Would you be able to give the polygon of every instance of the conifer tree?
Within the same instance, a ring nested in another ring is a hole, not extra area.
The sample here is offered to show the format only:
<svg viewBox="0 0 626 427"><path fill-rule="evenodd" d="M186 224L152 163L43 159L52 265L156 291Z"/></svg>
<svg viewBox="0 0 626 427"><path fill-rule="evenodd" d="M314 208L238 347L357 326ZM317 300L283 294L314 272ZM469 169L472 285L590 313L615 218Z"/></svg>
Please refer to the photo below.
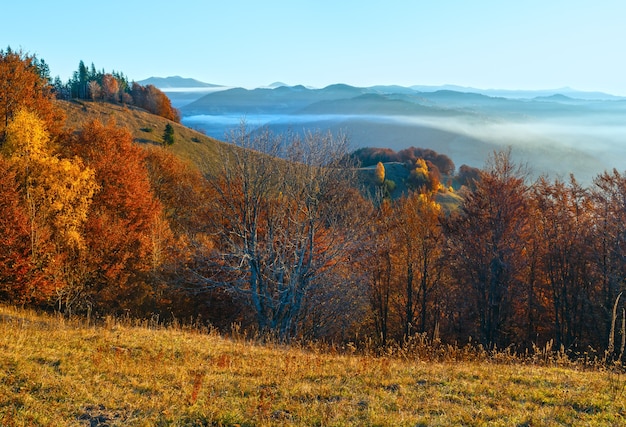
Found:
<svg viewBox="0 0 626 427"><path fill-rule="evenodd" d="M174 129L172 125L168 123L167 125L166 123L165 130L163 136L163 144L167 146L173 145L175 141L174 134Z"/></svg>

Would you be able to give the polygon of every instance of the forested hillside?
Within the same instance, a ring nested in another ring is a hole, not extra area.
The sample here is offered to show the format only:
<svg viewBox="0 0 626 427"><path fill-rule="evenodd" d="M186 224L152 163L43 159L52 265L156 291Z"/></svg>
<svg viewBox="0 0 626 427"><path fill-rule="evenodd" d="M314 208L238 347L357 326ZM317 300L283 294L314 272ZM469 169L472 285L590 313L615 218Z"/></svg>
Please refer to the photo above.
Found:
<svg viewBox="0 0 626 427"><path fill-rule="evenodd" d="M624 300L617 296L626 288L626 232L626 175L616 171L603 172L590 187L582 187L575 178L531 181L525 168L513 163L509 151L494 152L482 170L456 166L447 156L417 148L401 152L371 149L351 154L345 135L316 132L297 134L250 133L244 124L232 132L225 145L181 127L168 109L150 108L149 99L164 101L158 89L137 85L121 90L118 76L80 67L68 93L52 81L42 61L26 53L0 51L0 300L90 317L121 313L132 317L193 318L225 330L235 323L247 331L266 333L283 340L314 340L366 342L381 346L405 342L418 334L446 343L471 343L523 351L552 344L574 356L609 353L614 359L624 358ZM369 161L369 191L363 191L359 159ZM395 164L407 169L406 176L386 174ZM151 120L146 111L161 113L165 118Z"/></svg>

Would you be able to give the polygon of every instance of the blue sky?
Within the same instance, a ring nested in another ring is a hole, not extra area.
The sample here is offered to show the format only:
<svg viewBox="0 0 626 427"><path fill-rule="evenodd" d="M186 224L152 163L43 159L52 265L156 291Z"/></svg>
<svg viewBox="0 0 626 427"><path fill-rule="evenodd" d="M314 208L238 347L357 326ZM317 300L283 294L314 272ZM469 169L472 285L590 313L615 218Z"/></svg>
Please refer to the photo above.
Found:
<svg viewBox="0 0 626 427"><path fill-rule="evenodd" d="M52 74L67 80L81 59L101 69L123 71L131 80L178 75L217 84L248 87L262 86L277 81L321 87L334 83L368 86L377 84L422 85L454 84L481 88L514 89L549 89L567 86L582 90L597 90L626 96L626 56L624 46L626 39L626 2L619 0L580 1L576 0L405 0L366 1L338 0L195 1L115 0L96 2L23 0L6 2L1 6L0 47L9 46L39 55L50 65Z"/></svg>

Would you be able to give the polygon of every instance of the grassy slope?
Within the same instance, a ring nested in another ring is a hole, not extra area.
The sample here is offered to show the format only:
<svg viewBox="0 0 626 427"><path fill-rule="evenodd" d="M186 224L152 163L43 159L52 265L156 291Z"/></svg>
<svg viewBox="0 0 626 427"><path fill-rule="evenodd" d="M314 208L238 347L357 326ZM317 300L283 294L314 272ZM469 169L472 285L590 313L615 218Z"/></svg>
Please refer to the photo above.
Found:
<svg viewBox="0 0 626 427"><path fill-rule="evenodd" d="M177 328L151 328L146 325L132 326L109 319L98 327L0 306L0 426L40 425L128 425L135 426L170 425L501 425L624 425L626 421L625 377L567 367L544 367L507 363L479 362L429 363L414 357L377 357L354 354L337 354L271 345L260 346L243 340L226 339L214 333L205 333Z"/></svg>
<svg viewBox="0 0 626 427"><path fill-rule="evenodd" d="M231 150L229 145L202 134L189 128L131 106L124 106L107 103L84 101L58 101L67 114L68 128L79 129L87 121L97 119L106 124L111 120L118 125L129 129L137 142L151 144L161 144L164 130L167 123L171 123L175 129L175 143L169 148L179 157L195 164L204 172L210 175L214 174L220 163L220 157Z"/></svg>

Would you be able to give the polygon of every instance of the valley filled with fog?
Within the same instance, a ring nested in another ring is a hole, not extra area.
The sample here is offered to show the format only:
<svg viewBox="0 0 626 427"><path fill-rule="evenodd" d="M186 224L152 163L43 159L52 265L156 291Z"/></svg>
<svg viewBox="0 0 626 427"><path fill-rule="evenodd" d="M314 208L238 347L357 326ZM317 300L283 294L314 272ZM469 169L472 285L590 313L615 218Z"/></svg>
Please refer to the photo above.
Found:
<svg viewBox="0 0 626 427"><path fill-rule="evenodd" d="M605 94L568 91L567 95L545 92L542 96L524 97L522 92L512 93L516 98L433 88L432 92L391 86L356 88L345 85L335 85L322 89L280 86L257 89L227 88L164 89L175 105L181 109L183 124L221 140L228 139L228 133L244 121L250 130L267 127L274 132L318 130L347 133L354 149L365 147L383 147L399 150L412 146L431 149L449 156L458 167L464 164L481 168L491 152L511 147L514 160L528 165L532 176L544 175L567 178L571 172L581 182L589 184L597 174L610 169L626 170L626 100Z"/></svg>

